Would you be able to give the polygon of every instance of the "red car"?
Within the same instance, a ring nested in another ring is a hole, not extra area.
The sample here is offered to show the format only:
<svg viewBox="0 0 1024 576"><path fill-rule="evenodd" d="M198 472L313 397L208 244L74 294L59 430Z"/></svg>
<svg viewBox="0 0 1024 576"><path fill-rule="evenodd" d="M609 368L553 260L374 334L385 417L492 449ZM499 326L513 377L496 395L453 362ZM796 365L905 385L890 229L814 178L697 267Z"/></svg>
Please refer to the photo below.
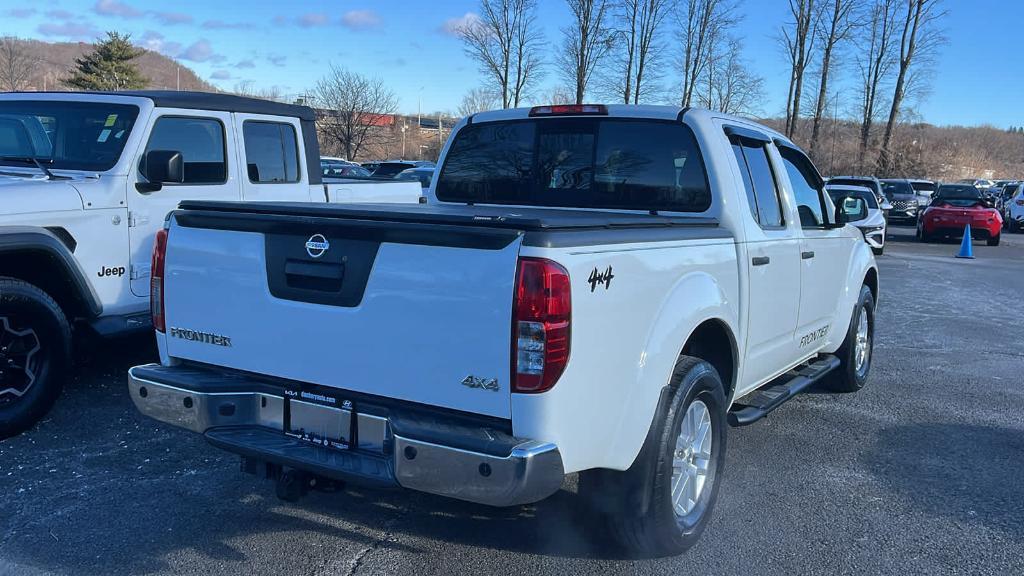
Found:
<svg viewBox="0 0 1024 576"><path fill-rule="evenodd" d="M929 207L920 215L917 228L917 238L924 243L940 237L962 237L966 225L970 223L972 239L986 239L989 246L997 246L1000 241L1000 234L1003 222L1001 214L984 201L980 191L972 185L941 185Z"/></svg>

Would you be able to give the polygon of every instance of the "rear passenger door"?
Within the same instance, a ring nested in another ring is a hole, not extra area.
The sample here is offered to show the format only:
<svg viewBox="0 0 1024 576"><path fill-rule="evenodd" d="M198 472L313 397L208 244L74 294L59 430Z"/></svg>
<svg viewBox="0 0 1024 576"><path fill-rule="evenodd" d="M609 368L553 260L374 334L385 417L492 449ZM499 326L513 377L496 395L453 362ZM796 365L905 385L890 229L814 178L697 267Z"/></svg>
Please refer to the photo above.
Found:
<svg viewBox="0 0 1024 576"><path fill-rule="evenodd" d="M800 290L799 239L795 228L789 221L788 212L779 192L778 179L770 159L770 140L760 133L744 129L726 127L749 209L745 222L748 282L747 301L747 360L737 393L742 394L787 368L793 356L792 341L799 311L797 296Z"/></svg>
<svg viewBox="0 0 1024 576"><path fill-rule="evenodd" d="M780 145L778 149L785 169L796 205L802 237L800 244L800 309L795 337L795 345L800 359L811 355L827 342L832 330L845 328L832 325L840 297L845 287L849 257L850 238L844 238L843 229L830 226L835 215L832 203L824 189L823 181L808 157L795 147Z"/></svg>
<svg viewBox="0 0 1024 576"><path fill-rule="evenodd" d="M301 128L298 118L274 117L235 113L236 134L239 139L237 148L240 156L243 201L311 201L311 194L308 176L303 172L306 166L305 151L301 144ZM323 195L319 194L312 199L323 200Z"/></svg>
<svg viewBox="0 0 1024 576"><path fill-rule="evenodd" d="M236 163L231 161L228 149L234 138L231 114L223 112L168 109L158 109L143 149L138 152L127 194L129 214L129 239L131 255L131 291L135 296L148 297L152 243L156 233L163 225L166 215L183 200L239 200L239 192ZM184 168L184 183L164 183L158 190L152 191L134 183L145 183L146 179L141 170L142 157L150 150L176 151L181 154Z"/></svg>

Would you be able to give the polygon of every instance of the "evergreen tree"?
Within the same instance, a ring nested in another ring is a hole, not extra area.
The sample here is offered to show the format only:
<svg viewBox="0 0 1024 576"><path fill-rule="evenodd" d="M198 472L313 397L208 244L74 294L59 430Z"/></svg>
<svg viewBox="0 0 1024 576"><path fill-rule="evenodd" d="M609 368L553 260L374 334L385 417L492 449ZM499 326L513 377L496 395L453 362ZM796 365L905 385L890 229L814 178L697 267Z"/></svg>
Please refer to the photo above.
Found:
<svg viewBox="0 0 1024 576"><path fill-rule="evenodd" d="M75 60L76 66L63 82L67 87L83 90L112 91L144 88L149 80L142 76L132 61L146 51L131 44L130 35L122 35L117 32L107 32L107 38L98 42L92 51Z"/></svg>

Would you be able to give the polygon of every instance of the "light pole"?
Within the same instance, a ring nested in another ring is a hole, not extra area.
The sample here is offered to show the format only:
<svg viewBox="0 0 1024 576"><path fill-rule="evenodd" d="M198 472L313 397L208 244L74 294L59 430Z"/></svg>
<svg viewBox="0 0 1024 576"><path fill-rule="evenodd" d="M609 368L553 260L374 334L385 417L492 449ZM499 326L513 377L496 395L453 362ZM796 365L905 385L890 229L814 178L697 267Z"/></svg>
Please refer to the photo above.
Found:
<svg viewBox="0 0 1024 576"><path fill-rule="evenodd" d="M406 138L407 124L403 123L401 128L402 138L402 158L405 158L406 154Z"/></svg>

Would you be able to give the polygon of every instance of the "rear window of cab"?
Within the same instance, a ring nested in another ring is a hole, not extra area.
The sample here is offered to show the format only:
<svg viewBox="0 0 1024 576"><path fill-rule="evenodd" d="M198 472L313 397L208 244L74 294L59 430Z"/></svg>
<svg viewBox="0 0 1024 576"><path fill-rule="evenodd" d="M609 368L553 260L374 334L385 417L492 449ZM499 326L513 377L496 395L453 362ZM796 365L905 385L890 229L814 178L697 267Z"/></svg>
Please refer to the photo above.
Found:
<svg viewBox="0 0 1024 576"><path fill-rule="evenodd" d="M703 212L711 206L711 198L704 164L694 133L683 123L667 121L586 117L539 119L471 124L459 131L449 149L435 188L438 199L442 201L563 207Z"/></svg>

